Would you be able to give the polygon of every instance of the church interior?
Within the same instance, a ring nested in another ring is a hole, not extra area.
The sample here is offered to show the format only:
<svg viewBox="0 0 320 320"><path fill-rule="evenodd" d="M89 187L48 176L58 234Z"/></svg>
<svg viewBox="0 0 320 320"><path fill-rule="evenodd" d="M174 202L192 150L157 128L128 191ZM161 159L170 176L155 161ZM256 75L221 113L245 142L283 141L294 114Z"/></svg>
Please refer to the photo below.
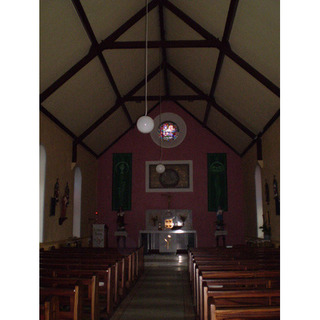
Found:
<svg viewBox="0 0 320 320"><path fill-rule="evenodd" d="M40 82L40 109L39 114L40 152L40 319L47 319L124 319L232 319L225 309L235 313L238 319L280 319L280 2L271 0L202 0L198 1L182 0L107 0L41 0L39 8ZM69 294L72 302L69 307L62 304ZM83 285L90 293L81 301ZM232 291L239 294L236 303ZM58 288L66 291L60 297ZM73 277L82 283L71 282ZM220 278L212 275L221 272Z"/></svg>

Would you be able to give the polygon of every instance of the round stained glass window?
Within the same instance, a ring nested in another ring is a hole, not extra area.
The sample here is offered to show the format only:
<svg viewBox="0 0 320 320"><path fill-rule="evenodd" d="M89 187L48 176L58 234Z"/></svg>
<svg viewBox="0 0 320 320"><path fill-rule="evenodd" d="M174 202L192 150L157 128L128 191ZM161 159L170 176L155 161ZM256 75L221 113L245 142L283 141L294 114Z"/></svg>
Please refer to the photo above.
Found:
<svg viewBox="0 0 320 320"><path fill-rule="evenodd" d="M158 116L154 118L154 128L150 135L153 141L159 146L166 148L173 148L181 144L184 139L186 135L187 130L186 125L183 119L179 115L172 113L162 113L158 115Z"/></svg>
<svg viewBox="0 0 320 320"><path fill-rule="evenodd" d="M166 121L166 122L161 123L158 129L159 137L164 141L172 141L176 139L178 137L179 133L179 129L176 123L170 121Z"/></svg>

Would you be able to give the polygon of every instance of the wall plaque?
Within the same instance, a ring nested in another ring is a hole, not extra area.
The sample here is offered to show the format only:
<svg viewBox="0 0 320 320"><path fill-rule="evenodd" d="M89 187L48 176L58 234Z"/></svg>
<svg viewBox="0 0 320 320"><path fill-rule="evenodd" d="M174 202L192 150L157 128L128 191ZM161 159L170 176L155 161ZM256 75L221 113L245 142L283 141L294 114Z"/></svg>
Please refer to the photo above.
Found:
<svg viewBox="0 0 320 320"><path fill-rule="evenodd" d="M182 160L180 161L164 161L160 162L166 167L166 171L160 174L156 172L156 167L159 163L159 161L146 161L146 192L193 192L193 171L192 160Z"/></svg>

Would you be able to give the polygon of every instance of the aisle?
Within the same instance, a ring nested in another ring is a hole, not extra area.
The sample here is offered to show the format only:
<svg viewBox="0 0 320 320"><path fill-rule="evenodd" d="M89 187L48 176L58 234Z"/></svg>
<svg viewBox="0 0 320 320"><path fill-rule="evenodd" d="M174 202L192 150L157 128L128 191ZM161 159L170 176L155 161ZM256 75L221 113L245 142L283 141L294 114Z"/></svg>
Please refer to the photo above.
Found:
<svg viewBox="0 0 320 320"><path fill-rule="evenodd" d="M188 280L187 259L187 255L145 255L145 272L129 294L122 302L110 320L165 320L194 320L195 316L192 304L191 293Z"/></svg>

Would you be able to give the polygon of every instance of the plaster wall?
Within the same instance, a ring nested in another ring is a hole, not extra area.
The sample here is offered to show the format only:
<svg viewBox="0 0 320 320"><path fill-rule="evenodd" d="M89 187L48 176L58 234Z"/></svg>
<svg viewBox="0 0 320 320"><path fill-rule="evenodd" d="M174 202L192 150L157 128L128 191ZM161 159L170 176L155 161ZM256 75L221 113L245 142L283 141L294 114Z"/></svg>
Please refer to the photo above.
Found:
<svg viewBox="0 0 320 320"><path fill-rule="evenodd" d="M273 191L272 187L274 175L278 183L279 195L280 193L280 119L279 117L263 135L261 139L262 147L263 168L261 170L262 177L263 203L263 209L265 216L269 210L271 227L271 240L280 241L280 216L276 215L275 206L275 202L273 198ZM244 187L246 191L244 194L245 206L245 235L249 237L256 237L256 209L255 186L255 170L257 163L257 148L255 144L242 158L242 163ZM267 206L265 195L265 182L268 181L270 196L270 204Z"/></svg>
<svg viewBox="0 0 320 320"><path fill-rule="evenodd" d="M47 117L40 112L40 144L44 146L46 153L46 172L45 185L44 208L44 242L63 240L72 237L73 225L74 170L71 169L72 155L72 138ZM80 168L82 177L81 222L81 237L87 237L91 235L91 229L89 219L94 213L96 209L96 193L97 162L96 158L83 148L78 145L77 160L77 166ZM70 197L66 215L67 219L60 226L58 222L61 210L61 198L63 195L67 181L70 191ZM59 178L60 192L60 200L56 208L55 216L50 216L50 201L54 194L54 186L57 178Z"/></svg>
<svg viewBox="0 0 320 320"><path fill-rule="evenodd" d="M171 209L191 209L193 217L193 228L197 231L198 239L198 247L215 246L214 236L216 216L216 212L208 212L207 189L207 153L227 153L227 161L228 193L229 208L224 217L229 235L226 240L226 244L237 244L244 243L244 207L242 170L240 157L236 154L217 138L204 128L188 114L172 102L164 102L161 108L163 112L172 112L182 116L187 126L187 134L185 139L179 146L169 149L163 149L163 160L193 160L193 192L184 192L172 193ZM98 222L107 224L109 228L109 246L116 246L116 241L114 235L116 228L116 212L112 210L112 153L132 153L132 209L125 214L126 229L128 233L127 246L134 246L138 245L139 230L145 230L145 213L147 209L168 209L167 197L162 193L146 193L145 188L145 161L156 161L160 159L160 147L153 142L149 134L145 135L134 128L98 159L98 188L97 200ZM153 118L160 114L157 108L149 115Z"/></svg>

